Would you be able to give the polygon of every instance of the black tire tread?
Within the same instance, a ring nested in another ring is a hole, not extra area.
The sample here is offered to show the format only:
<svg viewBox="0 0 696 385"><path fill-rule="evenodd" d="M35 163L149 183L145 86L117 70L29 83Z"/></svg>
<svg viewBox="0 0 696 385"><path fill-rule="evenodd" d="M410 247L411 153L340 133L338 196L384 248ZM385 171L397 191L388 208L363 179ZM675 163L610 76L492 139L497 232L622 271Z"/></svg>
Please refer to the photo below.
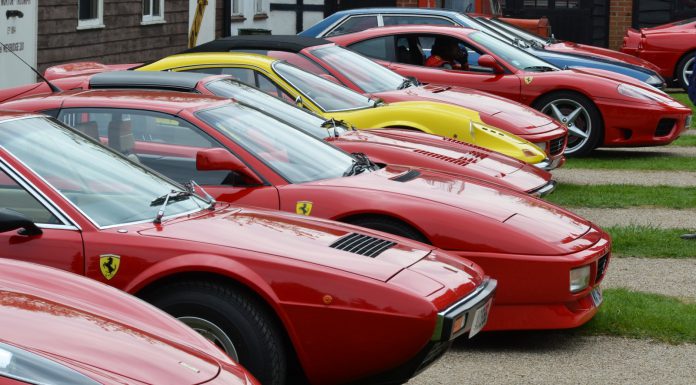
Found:
<svg viewBox="0 0 696 385"><path fill-rule="evenodd" d="M409 225L397 219L378 215L367 215L353 218L348 218L345 222L375 230L382 231L418 241L423 243L430 244L430 241L421 232Z"/></svg>

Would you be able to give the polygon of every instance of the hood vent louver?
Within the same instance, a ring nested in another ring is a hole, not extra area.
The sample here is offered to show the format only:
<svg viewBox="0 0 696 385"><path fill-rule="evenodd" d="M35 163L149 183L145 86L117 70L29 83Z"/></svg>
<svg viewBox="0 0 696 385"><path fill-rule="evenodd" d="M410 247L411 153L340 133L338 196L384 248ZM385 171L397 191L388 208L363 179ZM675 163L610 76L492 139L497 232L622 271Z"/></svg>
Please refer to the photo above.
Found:
<svg viewBox="0 0 696 385"><path fill-rule="evenodd" d="M478 161L487 157L487 154L476 152L478 151L471 151L467 156L463 156L459 158L456 158L419 149L415 149L414 152L433 158L439 159L447 162L456 164L461 166L465 166L469 164L477 163Z"/></svg>
<svg viewBox="0 0 696 385"><path fill-rule="evenodd" d="M339 239L329 246L332 248L373 258L377 257L381 253L394 246L397 243L357 233L352 233Z"/></svg>
<svg viewBox="0 0 696 385"><path fill-rule="evenodd" d="M401 182L407 182L412 180L416 178L422 174L419 171L415 170L410 170L408 171L395 177L391 178L390 179L394 181Z"/></svg>

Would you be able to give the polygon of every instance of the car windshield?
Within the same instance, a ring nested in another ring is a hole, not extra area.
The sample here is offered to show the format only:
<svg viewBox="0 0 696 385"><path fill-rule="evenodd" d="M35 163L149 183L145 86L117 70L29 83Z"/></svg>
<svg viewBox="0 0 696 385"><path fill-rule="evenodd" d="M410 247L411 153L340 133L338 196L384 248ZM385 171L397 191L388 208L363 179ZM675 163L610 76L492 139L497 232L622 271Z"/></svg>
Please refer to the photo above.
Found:
<svg viewBox="0 0 696 385"><path fill-rule="evenodd" d="M259 110L278 119L298 128L315 137L320 139L324 139L330 136L340 135L346 131L342 126L325 128L321 126L326 120L306 110L297 107L280 99L270 95L262 91L232 79L223 79L210 82L204 86L215 95L229 98L233 98L242 104Z"/></svg>
<svg viewBox="0 0 696 385"><path fill-rule="evenodd" d="M538 36L518 28L508 23L495 19L491 19L490 23L499 28L503 29L512 34L526 41L531 44L537 45L539 47L543 47L547 45L547 41L542 38Z"/></svg>
<svg viewBox="0 0 696 385"><path fill-rule="evenodd" d="M401 88L406 79L402 76L392 71L361 55L337 46L329 46L310 51L312 54L340 72L344 76L359 87L363 92L368 93L391 91Z"/></svg>
<svg viewBox="0 0 696 385"><path fill-rule="evenodd" d="M319 139L313 137L257 110L237 104L233 104L201 111L195 113L199 118L235 142L275 171L286 180L291 183L302 183L325 179L341 177L351 166L354 160L351 156Z"/></svg>
<svg viewBox="0 0 696 385"><path fill-rule="evenodd" d="M333 112L349 110L369 108L375 106L375 102L364 96L349 89L298 68L282 61L278 61L273 64L273 68L276 73L296 88L301 93L309 99L325 112Z"/></svg>
<svg viewBox="0 0 696 385"><path fill-rule="evenodd" d="M472 40L499 57L509 64L520 70L533 71L542 71L557 70L558 68L549 63L542 60L520 49L493 37L482 32L473 32L468 35Z"/></svg>
<svg viewBox="0 0 696 385"><path fill-rule="evenodd" d="M27 118L0 122L0 146L26 165L58 191L62 194L98 226L105 227L128 223L154 220L160 208L157 199L175 190L181 191L182 187L166 180L159 176L137 165L126 158L54 120L41 117ZM197 197L173 199L168 202L164 218L197 211L206 206L205 202Z"/></svg>

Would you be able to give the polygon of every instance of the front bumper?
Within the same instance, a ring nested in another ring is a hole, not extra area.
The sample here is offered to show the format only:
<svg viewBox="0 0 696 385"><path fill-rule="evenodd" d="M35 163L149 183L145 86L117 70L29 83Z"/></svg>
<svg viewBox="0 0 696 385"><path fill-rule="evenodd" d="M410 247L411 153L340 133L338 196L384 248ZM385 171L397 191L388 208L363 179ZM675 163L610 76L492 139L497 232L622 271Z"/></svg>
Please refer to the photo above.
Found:
<svg viewBox="0 0 696 385"><path fill-rule="evenodd" d="M551 158L547 158L542 161L538 163L534 164L534 166L547 171L550 171L560 167L565 163L565 156L561 155Z"/></svg>
<svg viewBox="0 0 696 385"><path fill-rule="evenodd" d="M541 187L535 190L529 192L529 194L538 197L544 197L550 194L556 189L557 183L555 180L550 180L548 183Z"/></svg>
<svg viewBox="0 0 696 385"><path fill-rule="evenodd" d="M489 306L494 296L498 282L494 279L487 278L474 292L446 309L438 313L438 318L436 327L430 342L410 360L404 364L389 371L367 378L361 379L354 384L402 384L412 378L435 362L446 353L454 339L470 331L477 311L485 306ZM462 320L462 316L464 321L461 328L455 329L458 320Z"/></svg>

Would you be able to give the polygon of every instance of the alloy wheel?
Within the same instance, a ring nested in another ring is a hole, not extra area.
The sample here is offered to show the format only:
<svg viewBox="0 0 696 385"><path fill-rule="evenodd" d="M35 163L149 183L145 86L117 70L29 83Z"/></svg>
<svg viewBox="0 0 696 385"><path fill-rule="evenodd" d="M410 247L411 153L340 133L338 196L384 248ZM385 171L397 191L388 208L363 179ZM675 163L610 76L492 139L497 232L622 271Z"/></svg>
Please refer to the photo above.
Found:
<svg viewBox="0 0 696 385"><path fill-rule="evenodd" d="M565 153L570 155L581 148L590 140L592 133L592 122L588 111L579 102L569 99L558 99L550 102L541 109L542 112L552 117L568 128L568 142Z"/></svg>
<svg viewBox="0 0 696 385"><path fill-rule="evenodd" d="M229 337L220 327L209 321L201 318L185 316L177 318L185 324L193 329L207 339L211 341L225 352L231 358L236 362L239 362L238 354L233 342Z"/></svg>
<svg viewBox="0 0 696 385"><path fill-rule="evenodd" d="M686 63L682 72L682 76L683 84L685 84L688 88L689 84L689 78L692 76L693 72L693 67L695 58L692 56Z"/></svg>

